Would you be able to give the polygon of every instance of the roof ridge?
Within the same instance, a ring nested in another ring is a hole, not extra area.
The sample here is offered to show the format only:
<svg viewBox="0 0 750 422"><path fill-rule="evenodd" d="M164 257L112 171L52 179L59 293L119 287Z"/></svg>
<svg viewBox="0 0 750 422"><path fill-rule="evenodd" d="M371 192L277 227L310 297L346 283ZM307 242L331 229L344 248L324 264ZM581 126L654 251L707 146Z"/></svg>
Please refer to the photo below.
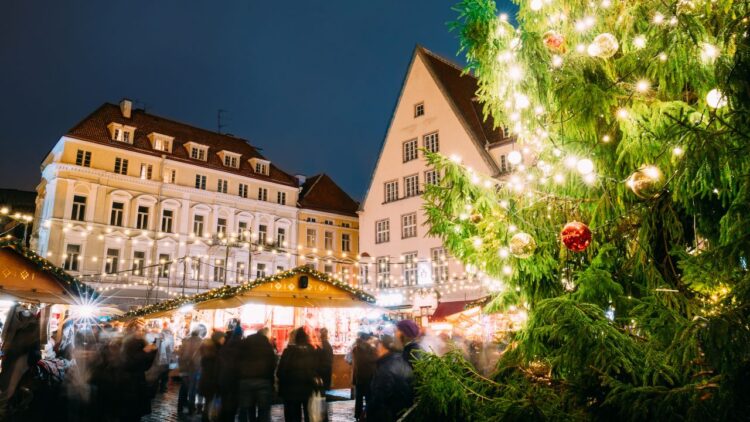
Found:
<svg viewBox="0 0 750 422"><path fill-rule="evenodd" d="M462 75L467 75L475 79L477 79L470 70L468 71L458 64L418 44L418 48L426 54L461 72Z"/></svg>

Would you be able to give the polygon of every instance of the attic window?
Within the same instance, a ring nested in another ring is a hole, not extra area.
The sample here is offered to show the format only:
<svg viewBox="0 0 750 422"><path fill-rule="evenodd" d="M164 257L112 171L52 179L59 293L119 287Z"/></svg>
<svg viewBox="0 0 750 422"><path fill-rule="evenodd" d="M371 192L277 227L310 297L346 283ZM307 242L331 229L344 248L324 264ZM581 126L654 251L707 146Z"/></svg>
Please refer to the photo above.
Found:
<svg viewBox="0 0 750 422"><path fill-rule="evenodd" d="M414 106L414 118L419 117L424 115L424 103L419 103Z"/></svg>
<svg viewBox="0 0 750 422"><path fill-rule="evenodd" d="M239 168L239 164L241 155L227 151L221 151L219 155L221 155L224 166L234 168Z"/></svg>
<svg viewBox="0 0 750 422"><path fill-rule="evenodd" d="M185 144L191 158L203 161L207 161L207 155L208 147L204 145L198 144L193 142L189 142Z"/></svg>
<svg viewBox="0 0 750 422"><path fill-rule="evenodd" d="M148 136L154 150L166 152L171 153L172 149L172 142L174 138L172 137L152 132Z"/></svg>
<svg viewBox="0 0 750 422"><path fill-rule="evenodd" d="M250 160L251 165L254 170L256 174L269 175L270 169L270 161L254 158Z"/></svg>
<svg viewBox="0 0 750 422"><path fill-rule="evenodd" d="M113 141L123 142L125 143L132 144L134 139L134 135L135 127L123 125L118 123L113 122L108 125L110 136Z"/></svg>

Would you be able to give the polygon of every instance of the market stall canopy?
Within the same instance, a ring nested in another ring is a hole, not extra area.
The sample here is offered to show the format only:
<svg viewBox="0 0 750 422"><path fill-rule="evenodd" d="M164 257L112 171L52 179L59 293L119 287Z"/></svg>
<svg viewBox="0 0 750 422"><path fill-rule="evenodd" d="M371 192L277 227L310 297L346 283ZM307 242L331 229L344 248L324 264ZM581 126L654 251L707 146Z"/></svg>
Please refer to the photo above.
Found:
<svg viewBox="0 0 750 422"><path fill-rule="evenodd" d="M17 241L2 241L0 245L0 299L37 303L60 304L73 304L80 303L82 298L91 299L98 295L94 290L32 251L24 247Z"/></svg>
<svg viewBox="0 0 750 422"><path fill-rule="evenodd" d="M433 314L429 318L430 322L445 321L447 317L456 314L463 312L467 307L474 304L475 300L464 300L466 301L461 301L439 302Z"/></svg>
<svg viewBox="0 0 750 422"><path fill-rule="evenodd" d="M234 308L247 304L261 304L300 307L375 307L375 297L348 284L304 266L234 286L224 286L191 296L172 299L156 304L136 309L125 314L124 318L142 317L147 318L157 318L168 315L173 311L184 306L191 306L197 310Z"/></svg>

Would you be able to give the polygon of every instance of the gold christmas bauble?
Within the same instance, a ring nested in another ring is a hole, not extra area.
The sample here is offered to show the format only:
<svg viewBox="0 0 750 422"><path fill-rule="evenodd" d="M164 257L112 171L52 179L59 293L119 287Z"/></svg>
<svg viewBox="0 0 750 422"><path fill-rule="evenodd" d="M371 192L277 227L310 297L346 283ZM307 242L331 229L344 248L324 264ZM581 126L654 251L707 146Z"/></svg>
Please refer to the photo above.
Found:
<svg viewBox="0 0 750 422"><path fill-rule="evenodd" d="M510 242L509 247L511 254L518 258L527 258L531 256L534 252L536 248L536 243L534 239L530 234L526 233L517 233L511 238Z"/></svg>
<svg viewBox="0 0 750 422"><path fill-rule="evenodd" d="M657 167L651 166L646 166L631 174L627 179L626 184L636 196L642 199L652 199L659 196L663 187L663 179L661 171Z"/></svg>
<svg viewBox="0 0 750 422"><path fill-rule="evenodd" d="M593 41L588 50L590 55L606 59L615 55L619 48L619 43L614 35L607 33L603 33L596 36Z"/></svg>

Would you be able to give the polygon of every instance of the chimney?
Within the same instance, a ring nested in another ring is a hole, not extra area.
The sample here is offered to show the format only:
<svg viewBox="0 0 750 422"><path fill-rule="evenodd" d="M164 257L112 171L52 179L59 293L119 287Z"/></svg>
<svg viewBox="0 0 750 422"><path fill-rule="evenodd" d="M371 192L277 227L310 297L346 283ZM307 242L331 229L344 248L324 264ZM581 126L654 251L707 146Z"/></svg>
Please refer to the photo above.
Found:
<svg viewBox="0 0 750 422"><path fill-rule="evenodd" d="M303 186L306 181L306 176L299 174L295 175L295 177L297 179L298 185L299 186Z"/></svg>
<svg viewBox="0 0 750 422"><path fill-rule="evenodd" d="M119 104L122 115L126 118L131 118L132 105L132 101L127 99L122 99Z"/></svg>

